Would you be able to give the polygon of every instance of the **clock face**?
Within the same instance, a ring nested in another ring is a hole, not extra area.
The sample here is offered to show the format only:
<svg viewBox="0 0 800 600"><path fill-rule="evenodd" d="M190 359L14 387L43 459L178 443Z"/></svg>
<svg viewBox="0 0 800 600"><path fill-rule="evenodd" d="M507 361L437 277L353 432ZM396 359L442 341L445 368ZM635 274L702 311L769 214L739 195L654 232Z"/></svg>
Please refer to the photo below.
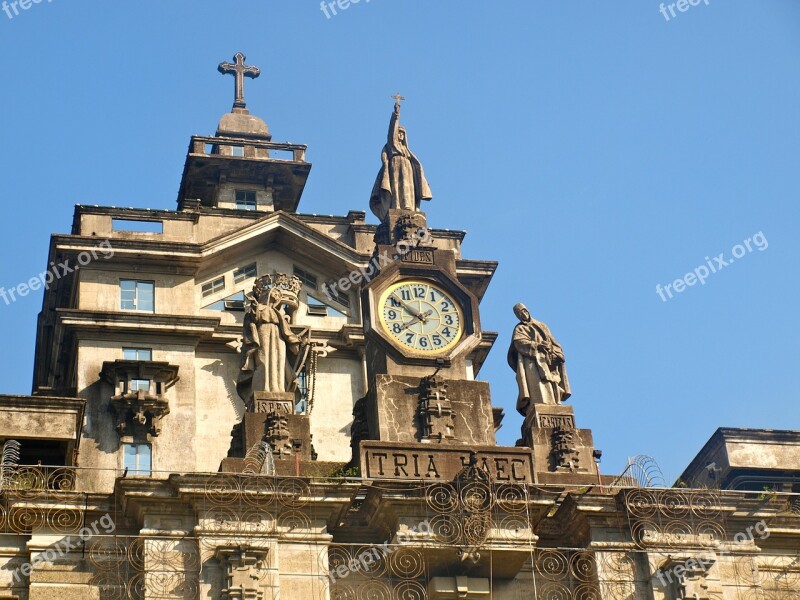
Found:
<svg viewBox="0 0 800 600"><path fill-rule="evenodd" d="M394 284L384 291L379 302L379 319L384 330L402 346L419 354L439 355L453 348L461 339L464 329L462 309L452 296L433 283L422 280L407 280Z"/></svg>

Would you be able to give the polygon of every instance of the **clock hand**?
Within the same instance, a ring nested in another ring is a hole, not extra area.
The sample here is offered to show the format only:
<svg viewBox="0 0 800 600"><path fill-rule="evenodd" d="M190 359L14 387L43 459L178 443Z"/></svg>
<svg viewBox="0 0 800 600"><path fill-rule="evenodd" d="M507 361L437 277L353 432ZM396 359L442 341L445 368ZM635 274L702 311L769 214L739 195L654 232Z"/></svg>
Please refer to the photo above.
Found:
<svg viewBox="0 0 800 600"><path fill-rule="evenodd" d="M418 313L413 309L394 294L389 297L393 298L412 315L419 320L424 320L424 317Z"/></svg>
<svg viewBox="0 0 800 600"><path fill-rule="evenodd" d="M416 316L412 319L401 326L401 330L407 329L412 325L419 321L424 323L427 318L432 314L433 314L433 310L428 310L420 315Z"/></svg>

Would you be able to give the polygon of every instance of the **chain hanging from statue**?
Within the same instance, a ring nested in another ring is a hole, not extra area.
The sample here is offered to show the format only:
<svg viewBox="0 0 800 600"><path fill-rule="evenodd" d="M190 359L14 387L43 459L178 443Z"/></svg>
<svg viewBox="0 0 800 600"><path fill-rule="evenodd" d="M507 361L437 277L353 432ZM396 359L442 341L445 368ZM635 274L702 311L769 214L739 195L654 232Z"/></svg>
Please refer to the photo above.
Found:
<svg viewBox="0 0 800 600"><path fill-rule="evenodd" d="M241 354L241 366L237 382L237 391L248 406L252 406L254 392L284 393L293 391L296 387L298 378L311 352L310 329L299 336L290 327L294 313L299 305L299 293L303 285L299 278L281 273L259 277L255 282L252 292L246 295L247 305L244 318ZM290 362L289 357L295 358Z"/></svg>

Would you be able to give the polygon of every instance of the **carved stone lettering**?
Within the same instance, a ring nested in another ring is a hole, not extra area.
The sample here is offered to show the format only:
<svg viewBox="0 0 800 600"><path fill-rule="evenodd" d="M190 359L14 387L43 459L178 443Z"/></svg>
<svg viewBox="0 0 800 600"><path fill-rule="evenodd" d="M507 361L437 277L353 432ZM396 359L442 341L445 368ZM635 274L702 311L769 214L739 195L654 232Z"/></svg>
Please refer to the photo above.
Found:
<svg viewBox="0 0 800 600"><path fill-rule="evenodd" d="M568 415L549 415L546 414L542 415L538 415L538 426L542 428L555 428L559 427L565 429L575 429L575 421L574 416Z"/></svg>
<svg viewBox="0 0 800 600"><path fill-rule="evenodd" d="M270 400L265 400L256 398L255 403L255 408L254 412L259 413L270 413L275 412L281 414L294 414L294 407L292 401Z"/></svg>
<svg viewBox="0 0 800 600"><path fill-rule="evenodd" d="M397 444L384 442L366 441L361 444L361 468L365 477L428 480L434 479L451 480L465 467L470 463L470 449L458 447L432 447L426 444ZM535 483L532 456L529 450L521 448L517 449L490 447L478 447L477 452L478 465L488 472L493 481L515 483Z"/></svg>
<svg viewBox="0 0 800 600"><path fill-rule="evenodd" d="M401 256L401 261L411 263L432 264L435 264L434 259L434 252L431 250L414 249L409 251Z"/></svg>

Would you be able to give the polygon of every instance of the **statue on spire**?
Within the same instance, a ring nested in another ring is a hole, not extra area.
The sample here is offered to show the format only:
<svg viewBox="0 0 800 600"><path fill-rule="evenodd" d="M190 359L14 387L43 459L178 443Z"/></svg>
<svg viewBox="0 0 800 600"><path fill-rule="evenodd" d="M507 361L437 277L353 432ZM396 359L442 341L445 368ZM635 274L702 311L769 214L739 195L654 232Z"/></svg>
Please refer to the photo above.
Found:
<svg viewBox="0 0 800 600"><path fill-rule="evenodd" d="M421 164L415 155L409 149L406 131L399 123L401 102L404 98L398 94L393 97L395 104L389 127L388 140L382 151L382 166L375 183L370 199L370 208L383 224L388 220L389 209L400 209L420 213L421 200L431 200L432 195Z"/></svg>

